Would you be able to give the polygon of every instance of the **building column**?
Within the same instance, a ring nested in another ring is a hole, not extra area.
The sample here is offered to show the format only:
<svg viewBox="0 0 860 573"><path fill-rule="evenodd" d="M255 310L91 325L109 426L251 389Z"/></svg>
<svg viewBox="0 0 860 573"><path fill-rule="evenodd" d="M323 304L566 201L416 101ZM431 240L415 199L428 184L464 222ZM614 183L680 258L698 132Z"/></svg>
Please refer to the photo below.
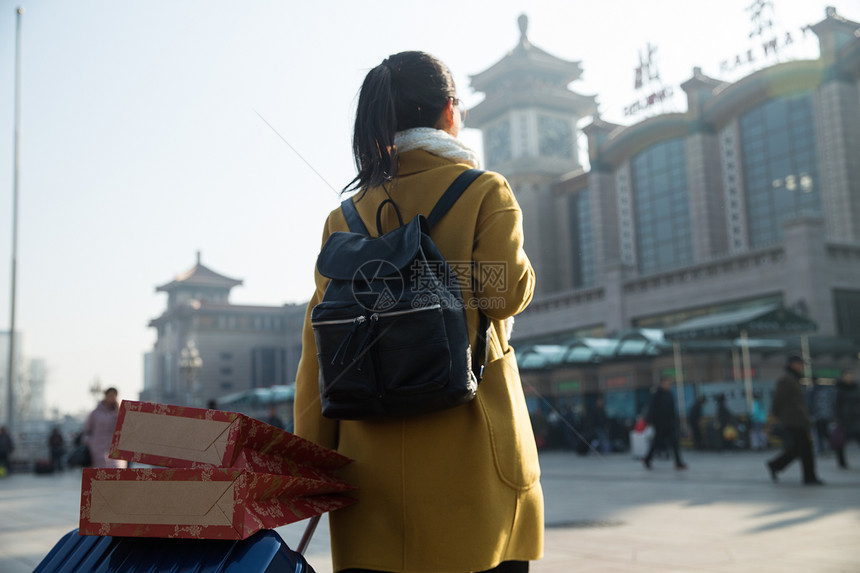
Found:
<svg viewBox="0 0 860 573"><path fill-rule="evenodd" d="M740 144L740 129L738 120L734 119L719 133L719 146L723 180L722 185L724 192L724 203L726 210L725 226L728 254L735 254L746 252L749 248L748 227L746 217L746 201L745 188L742 167L742 156Z"/></svg>
<svg viewBox="0 0 860 573"><path fill-rule="evenodd" d="M529 176L520 178L511 178L511 184L514 190L523 215L523 227L525 239L525 250L533 266L536 276L536 295L543 295L558 292L560 289L557 240L559 240L556 230L556 199L551 188L551 181L544 177Z"/></svg>
<svg viewBox="0 0 860 573"><path fill-rule="evenodd" d="M557 259L556 284L559 291L568 291L574 289L573 248L574 239L573 235L576 222L572 220L570 202L572 198L569 194L553 195L555 217Z"/></svg>
<svg viewBox="0 0 860 573"><path fill-rule="evenodd" d="M624 283L626 276L626 266L620 263L610 265L606 268L603 274L605 294L605 316L604 325L608 336L619 332L624 329L628 328L628 324L625 306L625 297L623 291Z"/></svg>
<svg viewBox="0 0 860 573"><path fill-rule="evenodd" d="M819 180L812 183L818 187L824 212L828 238L841 242L860 242L860 163L856 159L860 143L860 97L858 84L838 81L832 81L822 85L813 98L817 130Z"/></svg>
<svg viewBox="0 0 860 573"><path fill-rule="evenodd" d="M589 191L591 199L591 215L594 243L595 272L598 284L606 284L605 274L609 266L618 264L620 260L618 229L618 213L614 180L611 172L593 171L589 175Z"/></svg>
<svg viewBox="0 0 860 573"><path fill-rule="evenodd" d="M785 304L789 307L802 301L808 310L808 316L818 324L818 333L830 334L835 332L835 323L833 297L827 278L827 256L824 223L820 218L803 217L786 222L783 226L784 237L785 279L782 286L785 298Z"/></svg>
<svg viewBox="0 0 860 573"><path fill-rule="evenodd" d="M690 219L694 261L699 262L727 252L727 237L725 221L725 202L720 179L720 167L717 141L715 135L703 133L696 133L685 139L686 166L689 196Z"/></svg>

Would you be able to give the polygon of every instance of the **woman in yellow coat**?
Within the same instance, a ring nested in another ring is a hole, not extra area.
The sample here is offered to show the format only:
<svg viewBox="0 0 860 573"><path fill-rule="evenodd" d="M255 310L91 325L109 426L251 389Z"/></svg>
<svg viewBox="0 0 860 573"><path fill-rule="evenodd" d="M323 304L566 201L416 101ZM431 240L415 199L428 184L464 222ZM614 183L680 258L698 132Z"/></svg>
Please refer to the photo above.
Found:
<svg viewBox="0 0 860 573"><path fill-rule="evenodd" d="M463 573L474 572L517 573L528 571L528 562L543 556L543 504L538 458L514 353L507 341L506 323L529 304L534 290L534 273L524 251L521 212L507 181L495 172L482 173L432 231L432 239L460 277L473 347L479 321L478 308L491 320L487 363L475 400L449 410L401 420L381 421L337 421L321 415L316 349L309 311L322 300L329 280L316 272L316 290L305 317L302 357L298 369L295 406L295 433L354 459L343 474L357 489L358 503L330 514L333 570L430 573ZM390 196L406 219L429 213L450 183L462 172L478 164L476 155L456 138L461 126L460 105L450 72L443 63L423 52L405 52L391 56L367 74L359 96L353 146L359 174L348 187L359 191L352 199L367 228L374 229L378 205ZM329 215L323 231L323 243L332 232L349 230L339 208ZM389 232L399 224L392 208L383 210L383 229Z"/></svg>

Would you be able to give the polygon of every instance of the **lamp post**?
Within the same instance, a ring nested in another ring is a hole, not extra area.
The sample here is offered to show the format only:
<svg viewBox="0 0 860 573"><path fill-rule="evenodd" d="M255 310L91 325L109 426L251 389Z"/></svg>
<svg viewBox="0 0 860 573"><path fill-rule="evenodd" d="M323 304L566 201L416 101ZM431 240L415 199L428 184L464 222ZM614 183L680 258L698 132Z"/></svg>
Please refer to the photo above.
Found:
<svg viewBox="0 0 860 573"><path fill-rule="evenodd" d="M181 372L186 379L187 387L187 391L186 406L194 406L194 396L197 373L202 367L203 362L194 340L189 339L185 347L181 350L179 364Z"/></svg>
<svg viewBox="0 0 860 573"><path fill-rule="evenodd" d="M21 91L20 87L21 65L21 18L24 11L22 7L18 7L16 13L16 50L15 73L14 126L13 202L11 277L10 326L9 331L7 375L7 424L10 432L14 429L15 400L14 381L16 370L15 355L17 266L18 211L19 163L20 117L20 109Z"/></svg>
<svg viewBox="0 0 860 573"><path fill-rule="evenodd" d="M96 376L90 386L89 391L93 397L94 402L98 402L103 392L101 384L100 379Z"/></svg>

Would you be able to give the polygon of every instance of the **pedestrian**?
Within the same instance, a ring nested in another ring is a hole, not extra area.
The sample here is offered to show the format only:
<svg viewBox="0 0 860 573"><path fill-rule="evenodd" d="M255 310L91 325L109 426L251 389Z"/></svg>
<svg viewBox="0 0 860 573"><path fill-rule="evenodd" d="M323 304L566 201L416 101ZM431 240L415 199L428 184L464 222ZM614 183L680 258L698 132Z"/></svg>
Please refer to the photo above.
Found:
<svg viewBox="0 0 860 573"><path fill-rule="evenodd" d="M10 457L15 448L14 443L5 426L0 427L0 467L7 474L11 472L11 464Z"/></svg>
<svg viewBox="0 0 860 573"><path fill-rule="evenodd" d="M760 451L766 449L768 445L768 438L765 429L768 413L766 408L760 391L756 391L753 397L752 410L750 414L751 430L750 436L751 448L755 451Z"/></svg>
<svg viewBox="0 0 860 573"><path fill-rule="evenodd" d="M284 424L281 418L277 414L276 409L273 405L268 408L268 413L266 418L263 421L268 424L273 426L279 429L284 429Z"/></svg>
<svg viewBox="0 0 860 573"><path fill-rule="evenodd" d="M598 451L605 454L611 451L608 428L608 421L605 409L603 396L598 395L593 406L589 409L588 418L588 422L589 434L596 440Z"/></svg>
<svg viewBox="0 0 860 573"><path fill-rule="evenodd" d="M65 441L58 427L54 427L51 432L48 439L48 445L54 471L63 471L63 458L65 454Z"/></svg>
<svg viewBox="0 0 860 573"><path fill-rule="evenodd" d="M830 385L824 385L819 377L814 377L812 389L810 395L810 411L813 423L813 434L815 449L816 453L824 453L830 450L830 427L834 417L835 387Z"/></svg>
<svg viewBox="0 0 860 573"><path fill-rule="evenodd" d="M848 465L845 458L845 445L850 440L856 440L860 445L860 392L852 371L848 370L843 370L836 385L834 410L836 426L833 430L833 445L837 458L839 468L847 469Z"/></svg>
<svg viewBox="0 0 860 573"><path fill-rule="evenodd" d="M466 310L471 336L476 336L479 307L490 320L487 361L476 398L452 409L411 418L380 421L339 421L322 417L317 356L309 311L320 301L329 281L316 272L316 291L309 305L303 332L303 349L296 380L295 433L355 460L342 471L345 479L356 487L357 504L330 513L332 558L334 571L463 572L474 571L523 572L542 555L544 520L537 451L513 349L506 342L504 320L524 310L534 294L534 272L523 248L522 213L505 178L488 171L477 178L432 231L433 241L459 277L464 299L474 303ZM358 174L345 191L359 191L351 200L368 228L376 229L377 210L384 200L392 199L407 222L419 213L427 216L450 183L463 172L478 165L478 155L458 139L463 106L448 68L439 60L423 52L401 52L388 58L367 73L358 97L353 146ZM325 224L323 238L349 228L340 209L332 211ZM471 269L491 266L502 273L500 279L469 276ZM384 231L398 226L393 208L381 212Z"/></svg>
<svg viewBox="0 0 860 573"><path fill-rule="evenodd" d="M546 448L549 431L548 426L547 418L540 407L539 407L530 413L530 423L537 447L540 451Z"/></svg>
<svg viewBox="0 0 860 573"><path fill-rule="evenodd" d="M718 427L718 438L720 446L719 449L721 451L727 448L732 449L734 445L734 440L737 438L735 430L731 423L732 419L732 414L727 406L725 393L721 393L716 398L716 419Z"/></svg>
<svg viewBox="0 0 860 573"><path fill-rule="evenodd" d="M704 444L701 425L702 411L706 400L706 396L698 396L688 411L688 423L693 439L695 449L700 450L704 449Z"/></svg>
<svg viewBox="0 0 860 573"><path fill-rule="evenodd" d="M648 406L647 421L654 429L654 436L647 454L643 459L643 463L646 469L651 469L651 460L656 450L660 447L671 448L674 454L675 468L679 470L688 469L681 458L678 437L678 418L676 410L674 397L671 391L671 386L673 381L671 377L663 376L655 392L651 395L651 400Z"/></svg>
<svg viewBox="0 0 860 573"><path fill-rule="evenodd" d="M87 445L90 451L91 467L120 468L126 467L126 462L108 457L115 429L119 409L118 392L115 388L111 387L104 391L104 397L90 414L85 422L82 432L82 442Z"/></svg>
<svg viewBox="0 0 860 573"><path fill-rule="evenodd" d="M803 481L804 485L823 485L816 475L814 455L811 434L811 420L808 410L801 381L804 370L804 360L798 356L790 356L784 373L778 381L772 400L772 412L777 419L782 429L785 449L779 456L767 462L771 478L774 482L778 481L778 474L796 458L800 458L802 463Z"/></svg>

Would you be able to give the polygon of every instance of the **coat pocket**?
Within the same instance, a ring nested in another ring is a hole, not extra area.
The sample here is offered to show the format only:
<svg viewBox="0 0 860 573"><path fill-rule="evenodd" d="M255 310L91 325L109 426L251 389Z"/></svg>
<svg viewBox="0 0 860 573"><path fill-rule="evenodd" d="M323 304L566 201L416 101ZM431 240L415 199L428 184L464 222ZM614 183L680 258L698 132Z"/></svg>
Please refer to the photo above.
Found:
<svg viewBox="0 0 860 573"><path fill-rule="evenodd" d="M509 347L502 357L487 364L477 395L490 429L490 441L497 470L502 480L510 486L519 489L524 489L532 486L539 480L540 474L538 455L515 355L513 348Z"/></svg>

